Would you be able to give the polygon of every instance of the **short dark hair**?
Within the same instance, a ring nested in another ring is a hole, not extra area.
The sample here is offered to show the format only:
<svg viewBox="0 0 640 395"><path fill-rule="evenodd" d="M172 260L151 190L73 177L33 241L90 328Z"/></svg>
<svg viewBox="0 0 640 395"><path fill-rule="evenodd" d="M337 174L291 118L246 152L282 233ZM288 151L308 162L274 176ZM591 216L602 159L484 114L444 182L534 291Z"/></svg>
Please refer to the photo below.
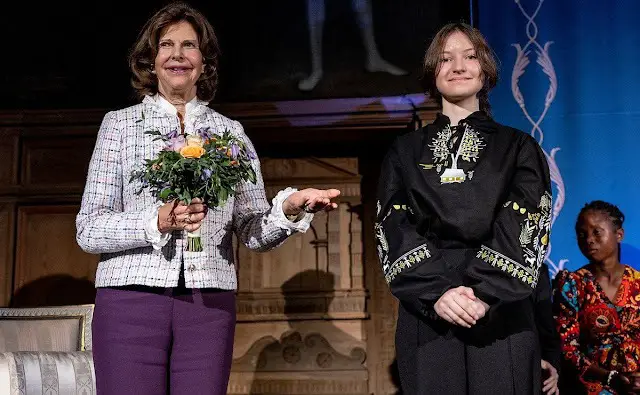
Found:
<svg viewBox="0 0 640 395"><path fill-rule="evenodd" d="M422 83L425 90L436 102L440 107L442 104L442 95L438 90L436 84L436 79L441 67L441 60L446 41L451 34L457 31L466 35L472 43L479 61L482 73L483 82L483 86L478 95L481 110L490 114L491 108L488 98L488 94L495 86L498 80L498 64L496 56L479 30L465 23L450 23L441 28L434 37L425 54L423 65Z"/></svg>
<svg viewBox="0 0 640 395"><path fill-rule="evenodd" d="M129 54L129 65L132 72L131 84L139 97L158 93L158 80L156 75L152 73L158 49L160 35L167 27L183 21L190 23L198 35L199 47L203 58L204 70L196 84L198 98L207 102L214 98L218 84L218 62L220 54L220 50L217 38L213 28L204 15L200 12L186 3L182 2L172 2L158 11L146 22Z"/></svg>
<svg viewBox="0 0 640 395"><path fill-rule="evenodd" d="M577 228L580 217L585 213L589 211L595 211L600 212L608 216L616 229L620 229L623 227L624 219L625 219L624 215L621 211L616 205L600 200L596 200L588 203L582 208L578 216L578 219L576 223Z"/></svg>

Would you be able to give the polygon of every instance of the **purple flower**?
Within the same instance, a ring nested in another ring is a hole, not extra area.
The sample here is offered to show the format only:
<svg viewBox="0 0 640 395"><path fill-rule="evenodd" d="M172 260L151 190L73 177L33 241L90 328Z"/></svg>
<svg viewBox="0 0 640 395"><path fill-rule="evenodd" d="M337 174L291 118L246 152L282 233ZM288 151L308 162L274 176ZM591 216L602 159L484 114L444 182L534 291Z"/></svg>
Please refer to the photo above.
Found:
<svg viewBox="0 0 640 395"><path fill-rule="evenodd" d="M187 143L185 137L181 135L180 135L170 139L167 143L167 145L166 149L169 150L176 151L174 152L179 152L181 148L183 148Z"/></svg>
<svg viewBox="0 0 640 395"><path fill-rule="evenodd" d="M206 180L210 178L212 174L212 171L209 169L204 169L202 174L201 176L202 180Z"/></svg>
<svg viewBox="0 0 640 395"><path fill-rule="evenodd" d="M231 157L236 160L240 152L240 148L236 143L232 143L230 147L231 155Z"/></svg>
<svg viewBox="0 0 640 395"><path fill-rule="evenodd" d="M208 125L207 127L203 127L196 130L196 133L200 135L203 139L204 140L206 140L210 139L213 135L210 131L211 128Z"/></svg>
<svg viewBox="0 0 640 395"><path fill-rule="evenodd" d="M176 129L174 129L168 133L167 136L169 139L173 139L177 137L178 135L178 130Z"/></svg>
<svg viewBox="0 0 640 395"><path fill-rule="evenodd" d="M250 160L254 160L258 158L257 157L256 155L253 151L247 150L247 155Z"/></svg>

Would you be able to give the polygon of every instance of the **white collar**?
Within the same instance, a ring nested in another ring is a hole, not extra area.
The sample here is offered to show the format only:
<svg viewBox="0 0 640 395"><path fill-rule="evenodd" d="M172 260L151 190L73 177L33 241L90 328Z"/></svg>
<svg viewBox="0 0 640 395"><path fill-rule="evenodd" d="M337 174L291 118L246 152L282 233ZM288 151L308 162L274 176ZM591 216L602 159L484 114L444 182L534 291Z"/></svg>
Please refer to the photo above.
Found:
<svg viewBox="0 0 640 395"><path fill-rule="evenodd" d="M171 115L176 115L177 111L176 107L163 97L159 94L152 95L154 96L145 95L143 102L152 104L163 110L167 113ZM189 115L197 116L201 114L207 107L209 103L205 101L200 100L196 96L185 105L185 118L189 117Z"/></svg>
<svg viewBox="0 0 640 395"><path fill-rule="evenodd" d="M200 127L202 122L201 117L209 107L207 102L199 100L196 96L185 105L185 116L184 118L185 134L193 134ZM154 96L145 95L142 103L147 103L152 105L162 112L169 115L177 116L177 110L175 106L159 94L152 95Z"/></svg>

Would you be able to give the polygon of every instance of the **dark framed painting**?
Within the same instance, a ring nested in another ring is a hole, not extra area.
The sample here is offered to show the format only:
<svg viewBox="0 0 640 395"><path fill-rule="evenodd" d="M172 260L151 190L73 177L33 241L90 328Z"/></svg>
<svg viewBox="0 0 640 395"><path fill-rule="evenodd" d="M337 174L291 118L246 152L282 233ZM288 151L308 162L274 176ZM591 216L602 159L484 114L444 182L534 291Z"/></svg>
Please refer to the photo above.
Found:
<svg viewBox="0 0 640 395"><path fill-rule="evenodd" d="M473 0L294 0L274 1L252 0L199 0L189 2L206 15L217 31L222 51L219 91L214 103L242 103L403 96L422 92L419 80L423 55L433 35L443 24L453 21L472 22ZM118 107L135 102L129 83L127 54L140 29L150 15L167 1L125 2L121 0L112 2L87 2L76 6L69 2L45 2L37 6L14 4L17 10L4 13L2 26L6 37L17 37L11 49L20 66L4 64L0 79L7 94L0 96L0 108L91 108Z"/></svg>
<svg viewBox="0 0 640 395"><path fill-rule="evenodd" d="M470 0L333 0L288 0L278 2L250 1L254 13L247 14L247 2L218 2L207 9L220 37L223 53L221 69L222 78L219 99L223 101L244 102L387 96L395 96L422 91L419 80L422 58L432 36L445 23L451 21L470 21Z"/></svg>

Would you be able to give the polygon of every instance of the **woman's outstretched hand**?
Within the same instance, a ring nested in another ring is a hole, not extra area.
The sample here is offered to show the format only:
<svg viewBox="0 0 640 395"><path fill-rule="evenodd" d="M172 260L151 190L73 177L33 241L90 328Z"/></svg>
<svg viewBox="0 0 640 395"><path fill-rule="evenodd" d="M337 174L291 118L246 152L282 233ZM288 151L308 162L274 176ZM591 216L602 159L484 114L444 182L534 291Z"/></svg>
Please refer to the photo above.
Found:
<svg viewBox="0 0 640 395"><path fill-rule="evenodd" d="M336 189L321 190L312 188L307 188L293 193L285 200L282 207L285 215L291 216L295 216L304 211L308 213L315 213L323 210L326 211L330 211L337 208L338 204L332 201L340 195L340 191Z"/></svg>

